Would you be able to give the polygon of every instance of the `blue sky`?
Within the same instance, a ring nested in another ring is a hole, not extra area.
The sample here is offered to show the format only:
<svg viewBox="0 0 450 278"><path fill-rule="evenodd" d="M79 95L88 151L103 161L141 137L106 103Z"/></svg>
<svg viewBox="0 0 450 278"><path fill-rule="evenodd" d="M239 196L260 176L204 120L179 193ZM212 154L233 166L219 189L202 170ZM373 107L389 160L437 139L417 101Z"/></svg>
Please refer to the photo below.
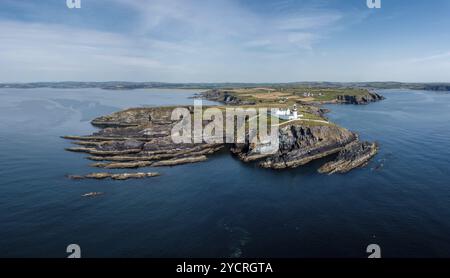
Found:
<svg viewBox="0 0 450 278"><path fill-rule="evenodd" d="M65 81L106 81L110 80L180 82L282 82L305 81L369 81L450 82L450 0L382 0L382 9L368 9L365 0L281 0L277 1L243 0L81 0L81 9L67 9L66 0L1 0L0 8L0 82Z"/></svg>

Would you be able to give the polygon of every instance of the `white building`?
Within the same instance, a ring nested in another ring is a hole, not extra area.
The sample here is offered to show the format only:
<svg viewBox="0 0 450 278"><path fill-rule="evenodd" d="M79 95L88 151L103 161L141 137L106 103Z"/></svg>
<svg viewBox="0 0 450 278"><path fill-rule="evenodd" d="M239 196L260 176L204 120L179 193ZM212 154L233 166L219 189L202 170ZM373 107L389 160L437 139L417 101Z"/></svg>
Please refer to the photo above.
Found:
<svg viewBox="0 0 450 278"><path fill-rule="evenodd" d="M298 107L294 104L292 111L289 108L285 110L283 109L278 109L275 114L278 118L285 120L294 120L303 117L303 115L302 114L298 115L297 108Z"/></svg>

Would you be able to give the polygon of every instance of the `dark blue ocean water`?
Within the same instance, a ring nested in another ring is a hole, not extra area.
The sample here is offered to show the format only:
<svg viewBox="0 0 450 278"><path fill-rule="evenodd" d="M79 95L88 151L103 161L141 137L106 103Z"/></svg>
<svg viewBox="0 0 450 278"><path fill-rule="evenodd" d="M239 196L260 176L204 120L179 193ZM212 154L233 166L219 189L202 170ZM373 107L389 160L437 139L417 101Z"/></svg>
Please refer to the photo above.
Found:
<svg viewBox="0 0 450 278"><path fill-rule="evenodd" d="M25 90L1 89L0 94L0 257L66 257L66 245L73 243L80 244L83 257L366 257L365 248L372 243L380 244L383 257L450 257L450 94L400 90L382 92L387 100L365 106L331 105L329 117L341 125L358 132L361 138L380 142L380 153L367 167L342 175L327 176L315 173L322 160L294 170L277 171L261 169L251 164L244 164L223 151L204 163L157 169L163 176L142 180L116 181L75 181L65 178L65 174L82 174L92 172L84 155L63 151L71 144L58 136L88 134L95 130L89 123L92 118L127 107L150 105L192 104L192 91L160 90L108 91L91 89L71 90L37 89ZM83 193L99 191L106 193L96 198L82 198Z"/></svg>

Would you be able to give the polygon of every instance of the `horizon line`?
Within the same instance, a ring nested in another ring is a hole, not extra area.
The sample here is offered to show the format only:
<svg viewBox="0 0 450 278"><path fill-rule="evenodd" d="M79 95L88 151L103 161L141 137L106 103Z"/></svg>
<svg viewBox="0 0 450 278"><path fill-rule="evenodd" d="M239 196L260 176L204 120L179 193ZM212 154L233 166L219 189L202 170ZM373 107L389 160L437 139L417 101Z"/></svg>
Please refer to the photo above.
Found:
<svg viewBox="0 0 450 278"><path fill-rule="evenodd" d="M178 84L285 84L308 83L358 83L392 83L415 84L450 84L450 81L424 81L426 82L416 81L412 82L406 81L349 81L298 81L276 82L269 81L265 82L253 82L231 81L227 81L213 82L209 81L203 82L175 82L153 81L127 81L119 80L97 81L71 81L68 80L64 81L23 81L13 82L0 82L0 85L13 84L23 84L46 83L115 83L141 83Z"/></svg>

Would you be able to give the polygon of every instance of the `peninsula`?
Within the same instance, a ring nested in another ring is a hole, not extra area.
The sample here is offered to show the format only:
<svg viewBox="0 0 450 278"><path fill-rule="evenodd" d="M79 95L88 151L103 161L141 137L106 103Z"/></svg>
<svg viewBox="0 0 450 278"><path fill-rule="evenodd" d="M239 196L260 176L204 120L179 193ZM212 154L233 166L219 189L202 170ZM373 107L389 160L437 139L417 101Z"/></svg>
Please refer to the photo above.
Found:
<svg viewBox="0 0 450 278"><path fill-rule="evenodd" d="M317 172L330 174L345 173L355 168L364 166L377 153L378 147L377 143L360 141L357 134L331 122L326 117L327 110L320 105L328 103L360 105L382 100L382 96L371 90L351 87L334 88L322 87L269 86L265 87L214 89L207 90L194 97L220 102L224 105L214 106L224 111L226 107L268 107L286 111L295 106L295 117L279 118L278 131L279 146L275 153L260 155L260 146L252 144L248 140L244 143L193 143L175 144L171 137L171 130L181 120L171 120L171 113L176 107L132 108L93 119L91 123L101 129L89 136L64 136L63 138L72 140L76 147L67 148L68 151L88 153L88 158L93 161L91 167L105 169L125 169L149 167L175 166L181 164L202 162L207 160L209 156L223 149L227 149L245 163L257 163L260 167L274 169L295 168L324 157L330 157L329 161L319 168ZM158 176L158 173L146 174L111 174L100 172L82 176L74 175L68 176L75 179L86 178L102 179L109 178L120 180L130 178L141 178ZM192 114L194 110L194 106L185 106ZM203 121L203 126L207 125L210 121Z"/></svg>

